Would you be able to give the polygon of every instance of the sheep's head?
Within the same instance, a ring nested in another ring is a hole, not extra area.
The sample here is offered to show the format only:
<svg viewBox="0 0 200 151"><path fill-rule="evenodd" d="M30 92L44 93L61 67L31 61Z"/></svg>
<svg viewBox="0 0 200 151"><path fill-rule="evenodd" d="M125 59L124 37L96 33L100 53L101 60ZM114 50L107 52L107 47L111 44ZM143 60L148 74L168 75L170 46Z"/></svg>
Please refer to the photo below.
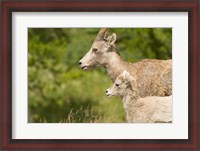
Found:
<svg viewBox="0 0 200 151"><path fill-rule="evenodd" d="M110 97L111 96L120 96L124 97L126 95L127 89L132 89L132 83L134 80L134 78L125 70L124 69L123 73L118 76L112 86L106 90L106 95Z"/></svg>
<svg viewBox="0 0 200 151"><path fill-rule="evenodd" d="M95 67L101 65L103 65L107 58L108 60L109 58L107 54L108 53L111 51L112 51L112 45L113 47L116 40L116 35L114 32L113 34L109 36L108 33L108 29L106 28L102 28L97 35L97 36L92 45L90 49L79 62L80 67L85 70L94 68Z"/></svg>

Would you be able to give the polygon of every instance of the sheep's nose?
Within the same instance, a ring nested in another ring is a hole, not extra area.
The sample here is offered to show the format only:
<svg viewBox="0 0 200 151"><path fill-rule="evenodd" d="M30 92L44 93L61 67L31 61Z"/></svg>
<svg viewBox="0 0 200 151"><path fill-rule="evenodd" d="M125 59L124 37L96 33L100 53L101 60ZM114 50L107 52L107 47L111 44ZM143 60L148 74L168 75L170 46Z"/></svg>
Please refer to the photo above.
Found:
<svg viewBox="0 0 200 151"><path fill-rule="evenodd" d="M83 64L81 63L83 62L79 61L79 65Z"/></svg>
<svg viewBox="0 0 200 151"><path fill-rule="evenodd" d="M108 93L108 90L106 90L106 93Z"/></svg>

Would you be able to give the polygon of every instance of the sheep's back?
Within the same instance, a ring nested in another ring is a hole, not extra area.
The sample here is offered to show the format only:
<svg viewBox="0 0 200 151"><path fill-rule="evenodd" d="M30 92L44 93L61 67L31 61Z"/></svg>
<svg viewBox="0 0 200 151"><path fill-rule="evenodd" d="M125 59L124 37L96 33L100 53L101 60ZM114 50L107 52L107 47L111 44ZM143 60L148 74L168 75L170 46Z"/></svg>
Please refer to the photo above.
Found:
<svg viewBox="0 0 200 151"><path fill-rule="evenodd" d="M153 97L139 98L136 103L129 104L129 106L127 110L127 118L128 122L139 123L147 123L166 122L171 122L172 120L172 96L167 96L169 97Z"/></svg>
<svg viewBox="0 0 200 151"><path fill-rule="evenodd" d="M137 82L137 88L139 93L138 95L139 97L156 96L170 96L172 93L172 60L162 60L150 59L146 59L139 62L133 64L129 67L129 71L135 78Z"/></svg>

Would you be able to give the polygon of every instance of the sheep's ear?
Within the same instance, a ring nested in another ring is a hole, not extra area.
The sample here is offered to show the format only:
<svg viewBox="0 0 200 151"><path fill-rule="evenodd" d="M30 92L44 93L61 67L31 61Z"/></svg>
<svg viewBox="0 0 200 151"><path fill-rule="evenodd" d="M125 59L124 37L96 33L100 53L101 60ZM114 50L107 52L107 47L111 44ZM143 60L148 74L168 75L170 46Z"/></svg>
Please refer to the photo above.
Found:
<svg viewBox="0 0 200 151"><path fill-rule="evenodd" d="M95 40L97 41L100 40L104 40L105 37L107 37L108 31L110 29L106 28L101 28L98 33Z"/></svg>
<svg viewBox="0 0 200 151"><path fill-rule="evenodd" d="M123 74L123 78L127 81L130 81L131 77L129 73L130 72L128 72L125 70L124 69L122 76Z"/></svg>
<svg viewBox="0 0 200 151"><path fill-rule="evenodd" d="M110 45L113 45L115 42L117 37L115 33L112 34L112 35L107 38Z"/></svg>

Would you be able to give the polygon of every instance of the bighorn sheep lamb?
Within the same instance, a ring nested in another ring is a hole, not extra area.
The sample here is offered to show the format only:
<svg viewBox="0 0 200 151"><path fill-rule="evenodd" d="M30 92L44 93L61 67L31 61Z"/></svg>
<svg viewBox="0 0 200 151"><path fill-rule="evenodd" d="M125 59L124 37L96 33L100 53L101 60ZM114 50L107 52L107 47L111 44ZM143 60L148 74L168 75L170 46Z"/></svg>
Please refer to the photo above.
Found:
<svg viewBox="0 0 200 151"><path fill-rule="evenodd" d="M111 88L107 89L106 92L107 96L113 96L118 95L122 97L123 104L126 114L126 116L127 122L132 123L165 123L172 122L172 96L161 97L151 96L153 97L138 98L137 93L138 93L136 80L126 71L123 72L123 73L118 76Z"/></svg>
<svg viewBox="0 0 200 151"><path fill-rule="evenodd" d="M115 44L116 38L116 34L114 33L108 36L108 29L102 28L99 32L90 49L85 55L79 62L80 67L85 70L93 68L97 66L103 66L107 71L113 82L114 82L117 77L125 70L129 72L135 79L137 81L139 92L140 97L153 96L167 96L172 95L172 60L167 60L145 59L139 62L131 63L127 62L122 59L117 50Z"/></svg>

